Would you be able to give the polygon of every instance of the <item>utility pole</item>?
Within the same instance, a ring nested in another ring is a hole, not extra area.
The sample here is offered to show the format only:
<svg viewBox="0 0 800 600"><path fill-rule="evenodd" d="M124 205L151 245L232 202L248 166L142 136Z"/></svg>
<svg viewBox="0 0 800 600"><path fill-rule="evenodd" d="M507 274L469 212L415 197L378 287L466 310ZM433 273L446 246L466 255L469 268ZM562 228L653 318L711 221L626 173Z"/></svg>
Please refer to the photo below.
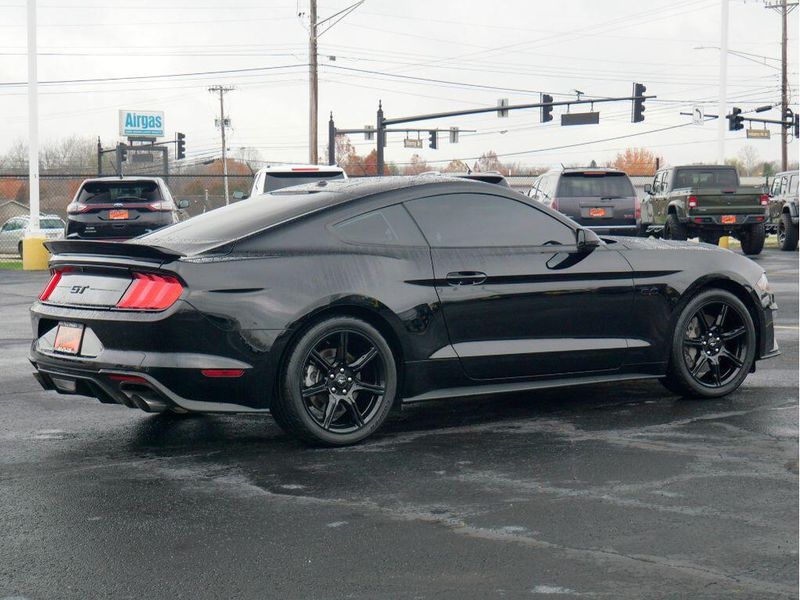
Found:
<svg viewBox="0 0 800 600"><path fill-rule="evenodd" d="M219 125L221 133L222 154L223 174L225 204L229 205L229 193L227 163L226 134L226 119L224 109L224 94L235 89L232 87L228 87L220 85L216 85L209 88L210 93L219 93L220 111Z"/></svg>
<svg viewBox="0 0 800 600"><path fill-rule="evenodd" d="M788 106L787 56L787 27L788 15L792 10L798 6L798 2L789 2L786 0L781 0L777 2L765 3L765 7L777 11L781 16L782 29L781 38L781 61L782 65L781 70L781 118L785 120ZM781 134L781 170L784 171L788 169L788 127L782 127Z"/></svg>
<svg viewBox="0 0 800 600"><path fill-rule="evenodd" d="M318 37L317 0L310 0L309 54L309 164L316 165L318 162L318 48Z"/></svg>
<svg viewBox="0 0 800 600"><path fill-rule="evenodd" d="M309 67L309 164L318 164L318 39L325 33L360 6L366 0L360 0L324 19L318 19L317 0L309 0L309 55L308 59ZM306 14L302 12L297 15L301 18ZM325 27L320 30L321 25Z"/></svg>
<svg viewBox="0 0 800 600"><path fill-rule="evenodd" d="M727 94L727 70L728 48L729 0L721 0L720 66L719 79L719 101L718 114L723 115L727 114L726 98ZM718 118L718 142L717 146L718 160L718 164L724 164L725 158L725 138L727 131L727 121L722 118Z"/></svg>

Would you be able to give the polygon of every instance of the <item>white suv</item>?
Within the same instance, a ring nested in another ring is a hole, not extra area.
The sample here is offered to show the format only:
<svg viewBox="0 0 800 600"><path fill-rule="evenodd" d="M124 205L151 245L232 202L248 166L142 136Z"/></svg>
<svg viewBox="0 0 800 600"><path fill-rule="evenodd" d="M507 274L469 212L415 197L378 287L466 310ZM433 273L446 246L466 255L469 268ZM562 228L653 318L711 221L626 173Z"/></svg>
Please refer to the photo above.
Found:
<svg viewBox="0 0 800 600"><path fill-rule="evenodd" d="M255 175L254 182L249 195L237 195L241 198L250 197L274 191L282 188L325 180L338 180L347 179L347 175L342 168L336 166L316 165L275 165L260 169Z"/></svg>

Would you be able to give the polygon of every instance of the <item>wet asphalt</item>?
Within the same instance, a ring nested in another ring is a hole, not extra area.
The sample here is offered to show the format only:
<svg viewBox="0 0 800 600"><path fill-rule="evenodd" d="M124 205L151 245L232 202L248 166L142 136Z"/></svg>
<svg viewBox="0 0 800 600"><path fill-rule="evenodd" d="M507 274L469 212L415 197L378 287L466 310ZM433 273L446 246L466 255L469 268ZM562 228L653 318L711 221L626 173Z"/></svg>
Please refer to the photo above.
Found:
<svg viewBox="0 0 800 600"><path fill-rule="evenodd" d="M307 448L283 434L268 416L164 416L41 391L31 376L26 357L30 336L27 308L48 277L42 274L0 271L0 599L254 598L559 598L798 598L798 254L767 250L756 260L766 268L780 307L776 331L783 355L762 363L736 394L718 401L689 401L670 395L656 382L608 385L435 403L407 408L373 438L357 447L336 450Z"/></svg>

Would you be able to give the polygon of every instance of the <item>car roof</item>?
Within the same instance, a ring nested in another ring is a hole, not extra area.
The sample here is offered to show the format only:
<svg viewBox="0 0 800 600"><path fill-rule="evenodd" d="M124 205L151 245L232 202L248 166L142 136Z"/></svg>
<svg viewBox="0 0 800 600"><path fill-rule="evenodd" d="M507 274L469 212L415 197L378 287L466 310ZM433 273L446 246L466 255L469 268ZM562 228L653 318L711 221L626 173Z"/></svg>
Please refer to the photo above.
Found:
<svg viewBox="0 0 800 600"><path fill-rule="evenodd" d="M335 165L322 165L300 164L283 164L279 165L269 165L258 170L256 174L276 172L307 172L311 173L315 172L324 173L344 173L344 169Z"/></svg>
<svg viewBox="0 0 800 600"><path fill-rule="evenodd" d="M270 228L311 214L329 210L356 201L381 194L411 188L428 188L433 193L473 192L482 189L486 192L496 194L510 194L527 203L527 198L507 188L492 184L445 176L437 177L415 176L387 176L337 180L327 180L280 189L270 193L257 195L221 208L198 215L188 220L159 229L149 234L124 243L138 243L165 247L189 255L199 254Z"/></svg>
<svg viewBox="0 0 800 600"><path fill-rule="evenodd" d="M616 168L602 167L570 167L559 170L563 173L575 173L592 172L615 173L625 173L625 171Z"/></svg>
<svg viewBox="0 0 800 600"><path fill-rule="evenodd" d="M124 181L122 182L137 181L150 181L158 183L163 183L163 179L161 177L143 176L125 176L121 177L117 176L108 176L104 177L90 178L84 180L81 184L100 182L117 182Z"/></svg>

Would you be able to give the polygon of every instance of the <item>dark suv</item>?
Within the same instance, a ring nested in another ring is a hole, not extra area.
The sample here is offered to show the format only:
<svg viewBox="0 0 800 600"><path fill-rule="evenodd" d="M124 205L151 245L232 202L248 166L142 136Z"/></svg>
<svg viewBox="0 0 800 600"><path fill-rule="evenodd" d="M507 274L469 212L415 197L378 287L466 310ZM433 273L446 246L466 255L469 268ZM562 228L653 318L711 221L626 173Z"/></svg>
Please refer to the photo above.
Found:
<svg viewBox="0 0 800 600"><path fill-rule="evenodd" d="M182 201L176 204L163 180L155 177L135 177L117 178L110 177L84 180L72 201L67 208L66 238L108 239L128 239L180 221L180 209L188 207L188 201Z"/></svg>
<svg viewBox="0 0 800 600"><path fill-rule="evenodd" d="M562 213L584 227L603 233L636 235L638 231L637 221L639 208L639 201L628 175L622 171L604 168L569 168L547 172L536 179L528 195L532 198Z"/></svg>

